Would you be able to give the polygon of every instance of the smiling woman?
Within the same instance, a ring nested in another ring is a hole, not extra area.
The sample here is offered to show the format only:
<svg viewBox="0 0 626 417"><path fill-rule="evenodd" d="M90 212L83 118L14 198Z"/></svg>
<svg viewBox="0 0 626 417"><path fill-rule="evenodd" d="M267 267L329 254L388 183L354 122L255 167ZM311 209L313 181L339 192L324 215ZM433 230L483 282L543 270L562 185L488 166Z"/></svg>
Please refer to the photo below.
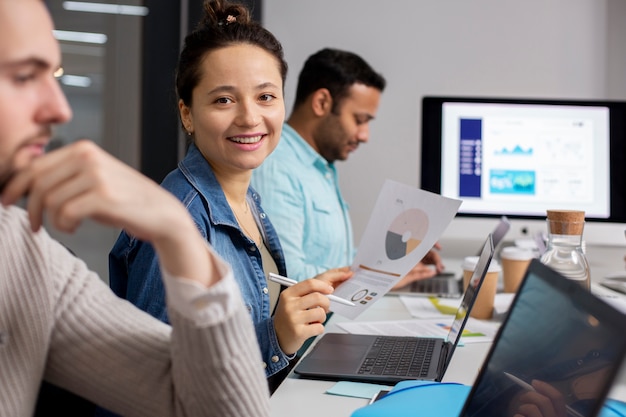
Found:
<svg viewBox="0 0 626 417"><path fill-rule="evenodd" d="M176 72L176 88L181 126L190 142L186 156L161 184L185 204L205 238L233 268L234 274L254 322L270 389L274 389L286 374L293 356L306 340L321 333L330 303L324 295L334 291L332 286L348 278L351 273L340 269L297 284L281 292L281 286L266 279L270 272L286 275L283 252L273 226L261 207L259 195L249 186L252 173L278 145L285 114L283 87L287 69L281 45L276 38L259 24L251 20L248 9L239 4L222 1L206 1L203 20L197 28L186 37ZM152 246L123 231L110 253L110 284L115 292L161 320L167 321L164 289L160 282L158 260Z"/></svg>
<svg viewBox="0 0 626 417"><path fill-rule="evenodd" d="M282 95L282 81L275 58L260 47L244 44L221 48L207 53L200 69L202 77L198 85L194 88L191 99L187 104L180 98L179 106L182 123L188 134L192 134L194 143L212 167L221 183L228 182L231 175L240 176L249 183L251 170L261 164L277 145L285 113ZM236 206L245 204L245 193L237 196L230 189L227 194Z"/></svg>

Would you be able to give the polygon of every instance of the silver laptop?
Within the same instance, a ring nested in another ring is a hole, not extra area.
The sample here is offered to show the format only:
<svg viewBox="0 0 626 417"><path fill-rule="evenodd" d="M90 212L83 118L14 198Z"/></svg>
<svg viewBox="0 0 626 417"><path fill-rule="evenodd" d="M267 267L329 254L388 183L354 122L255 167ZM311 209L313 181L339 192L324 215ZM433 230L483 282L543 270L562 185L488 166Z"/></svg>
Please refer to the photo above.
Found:
<svg viewBox="0 0 626 417"><path fill-rule="evenodd" d="M462 276L458 276L454 273L450 272L445 272L428 279L413 282L401 288L392 290L386 294L391 295L405 296L409 295L428 296L433 296L445 298L459 298L463 293L463 285ZM510 228L510 222L506 216L502 216L494 229L491 233L494 247L496 249ZM480 255L482 248L476 254Z"/></svg>
<svg viewBox="0 0 626 417"><path fill-rule="evenodd" d="M462 299L449 332L447 339L426 337L403 337L334 333L324 334L310 352L299 362L294 371L302 377L332 380L346 380L392 384L406 379L415 379L441 381L460 338L479 290L494 254L494 247L491 233L485 242L473 275Z"/></svg>

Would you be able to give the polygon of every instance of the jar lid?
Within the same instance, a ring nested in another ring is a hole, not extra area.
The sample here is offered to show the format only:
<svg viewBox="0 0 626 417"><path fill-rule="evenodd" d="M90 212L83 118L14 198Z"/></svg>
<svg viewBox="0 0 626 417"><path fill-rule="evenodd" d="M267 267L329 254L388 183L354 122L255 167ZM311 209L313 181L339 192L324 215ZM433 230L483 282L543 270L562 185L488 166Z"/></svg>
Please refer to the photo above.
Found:
<svg viewBox="0 0 626 417"><path fill-rule="evenodd" d="M585 218L585 212L578 210L547 210L547 217L549 224L549 231L554 234L569 235L582 235Z"/></svg>

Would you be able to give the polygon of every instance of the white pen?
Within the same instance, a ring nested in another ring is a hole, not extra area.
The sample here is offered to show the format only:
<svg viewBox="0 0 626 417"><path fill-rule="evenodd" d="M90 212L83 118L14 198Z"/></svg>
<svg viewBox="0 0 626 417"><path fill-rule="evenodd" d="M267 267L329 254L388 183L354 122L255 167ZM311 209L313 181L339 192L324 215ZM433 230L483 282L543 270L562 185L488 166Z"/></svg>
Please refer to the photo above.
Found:
<svg viewBox="0 0 626 417"><path fill-rule="evenodd" d="M290 287L298 283L298 282L292 279L276 274L269 272L269 279L274 282L281 284L285 286ZM344 299L331 294L325 295L331 300L349 306L355 306L355 304L350 301Z"/></svg>
<svg viewBox="0 0 626 417"><path fill-rule="evenodd" d="M531 391L536 392L535 388L531 385L518 377L507 372L503 372L508 378L519 386L527 390ZM584 416L569 406L565 405L568 414L577 417L584 417Z"/></svg>

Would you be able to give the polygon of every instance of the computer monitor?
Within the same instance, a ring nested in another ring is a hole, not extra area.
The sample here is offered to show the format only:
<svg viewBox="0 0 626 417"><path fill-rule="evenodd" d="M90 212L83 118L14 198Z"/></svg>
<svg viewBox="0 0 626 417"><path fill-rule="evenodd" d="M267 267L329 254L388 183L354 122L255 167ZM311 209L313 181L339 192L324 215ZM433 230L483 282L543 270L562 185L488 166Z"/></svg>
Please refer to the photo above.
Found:
<svg viewBox="0 0 626 417"><path fill-rule="evenodd" d="M576 209L585 211L587 219L583 235L587 244L626 246L624 231L626 224L626 101L575 100L428 96L422 99L421 188L463 201L458 214L444 235L479 240L489 232L497 218L505 214L511 221L512 227L506 239L531 238L537 233L547 231L545 219L547 209Z"/></svg>

